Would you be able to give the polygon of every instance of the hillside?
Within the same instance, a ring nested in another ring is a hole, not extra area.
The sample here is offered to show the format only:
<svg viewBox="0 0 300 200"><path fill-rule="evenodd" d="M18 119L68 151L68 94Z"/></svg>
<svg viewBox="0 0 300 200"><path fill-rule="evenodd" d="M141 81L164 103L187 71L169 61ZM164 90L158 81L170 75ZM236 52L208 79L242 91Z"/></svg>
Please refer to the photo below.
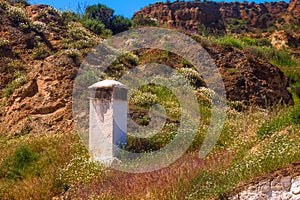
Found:
<svg viewBox="0 0 300 200"><path fill-rule="evenodd" d="M259 4L243 2L227 3L223 2L219 3L213 2L192 2L162 3L158 3L148 6L137 12L136 12L134 16L142 15L144 17L149 17L157 21L159 25L196 32L203 25L214 30L225 31L228 33L233 32L239 33L253 31L259 31L276 27L279 27L287 23L292 23L295 18L299 17L299 0L292 0L289 4L284 2L263 3Z"/></svg>
<svg viewBox="0 0 300 200"><path fill-rule="evenodd" d="M109 22L101 24L68 11L62 12L46 5L30 5L24 2L0 1L0 180L0 199L195 199L243 199L240 194L251 195L254 187L260 192L261 181L270 183L276 179L284 179L291 174L289 185L298 185L300 153L299 149L300 137L300 74L299 29L293 23L299 19L299 0L292 0L289 4L283 2L266 4L195 2L159 3L145 8L135 14L147 18L155 18L160 26L169 26L177 29L197 42L207 51L215 63L223 79L226 92L227 116L221 135L212 152L206 158L199 158L198 152L208 130L212 104L211 97L215 92L207 88L202 76L193 67L191 63L174 53L156 49L143 49L124 54L112 63L104 75L89 74L94 80L118 79L130 69L148 63L158 63L170 66L182 74L192 84L201 112L201 124L190 148L179 160L167 167L149 173L133 174L117 171L91 161L82 139L78 135L72 111L73 86L79 69L91 50L114 32L110 27L120 30L128 30L128 20L121 19L126 26L112 26L111 20L118 17L112 16ZM151 152L162 148L170 142L179 127L182 113L179 103L170 92L161 86L146 85L138 89L129 100L129 108L128 115L138 124L145 126L151 122L150 109L155 104L162 104L165 108L167 116L166 124L158 134L150 138L139 138L128 136L127 150L133 152ZM194 33L199 29L199 20L208 28L230 32L232 20L239 21L247 21L243 34L213 35L209 32ZM284 30L280 29L279 22L281 18L291 21ZM144 26L133 19L131 28ZM258 30L271 28L275 23L274 30L262 33ZM273 184L265 195L274 190ZM80 118L88 121L88 116L84 115ZM285 192L281 189L278 196ZM288 193L294 191L290 187Z"/></svg>

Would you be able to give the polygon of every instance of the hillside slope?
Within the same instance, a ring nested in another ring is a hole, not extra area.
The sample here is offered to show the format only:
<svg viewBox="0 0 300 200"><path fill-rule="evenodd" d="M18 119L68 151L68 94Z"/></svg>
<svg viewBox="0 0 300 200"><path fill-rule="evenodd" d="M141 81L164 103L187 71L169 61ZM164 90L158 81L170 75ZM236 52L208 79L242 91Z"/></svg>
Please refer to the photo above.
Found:
<svg viewBox="0 0 300 200"><path fill-rule="evenodd" d="M275 26L279 26L288 23L293 17L297 17L299 14L299 0L292 0L290 4L282 2L263 3L259 4L243 2L241 3L237 2L233 3L231 2L227 3L223 2L218 3L214 2L192 2L158 3L146 7L135 13L134 16L142 15L142 16L151 18L157 20L158 24L164 26L197 32L199 28L202 24L209 28L223 30L229 32L233 31L237 33L265 29Z"/></svg>

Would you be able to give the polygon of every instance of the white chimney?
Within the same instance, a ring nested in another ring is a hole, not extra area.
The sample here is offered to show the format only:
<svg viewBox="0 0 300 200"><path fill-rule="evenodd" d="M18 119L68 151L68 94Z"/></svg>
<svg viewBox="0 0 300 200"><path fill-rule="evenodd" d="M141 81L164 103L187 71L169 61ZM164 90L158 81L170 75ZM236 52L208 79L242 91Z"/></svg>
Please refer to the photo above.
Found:
<svg viewBox="0 0 300 200"><path fill-rule="evenodd" d="M127 87L119 82L112 80L107 80L96 83L89 87L90 110L89 123L89 151L93 160L102 162L103 164L110 165L113 161L118 160L119 156L118 149L124 147L126 144L127 122L127 111L128 107L127 96Z"/></svg>

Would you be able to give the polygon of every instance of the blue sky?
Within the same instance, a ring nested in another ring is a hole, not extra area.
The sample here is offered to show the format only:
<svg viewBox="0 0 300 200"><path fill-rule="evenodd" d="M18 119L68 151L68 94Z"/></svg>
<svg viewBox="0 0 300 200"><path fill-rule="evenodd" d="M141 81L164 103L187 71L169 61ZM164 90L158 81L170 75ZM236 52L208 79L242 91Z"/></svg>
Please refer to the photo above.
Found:
<svg viewBox="0 0 300 200"><path fill-rule="evenodd" d="M60 10L72 10L77 11L78 9L78 5L82 5L80 6L83 7L86 5L91 5L99 3L104 4L111 8L115 10L115 14L116 14L131 18L134 12L135 12L148 5L160 1L154 0L64 0L60 1L54 0L27 0L32 4L45 4L50 5ZM255 0L255 2L260 3L260 2L271 1L269 0ZM165 0L163 0L164 3ZM275 1L277 0L272 0Z"/></svg>

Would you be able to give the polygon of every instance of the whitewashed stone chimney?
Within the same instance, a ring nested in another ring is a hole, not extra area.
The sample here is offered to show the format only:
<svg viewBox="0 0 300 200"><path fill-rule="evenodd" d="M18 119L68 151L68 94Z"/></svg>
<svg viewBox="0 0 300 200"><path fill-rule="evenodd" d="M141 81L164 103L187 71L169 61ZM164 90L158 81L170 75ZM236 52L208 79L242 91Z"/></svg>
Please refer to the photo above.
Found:
<svg viewBox="0 0 300 200"><path fill-rule="evenodd" d="M127 118L127 111L128 107L127 96L127 87L119 82L112 80L106 80L96 83L89 87L90 110L89 125L89 151L93 161L99 161L107 165L109 165L116 160L118 160L119 157L117 149L126 146Z"/></svg>

